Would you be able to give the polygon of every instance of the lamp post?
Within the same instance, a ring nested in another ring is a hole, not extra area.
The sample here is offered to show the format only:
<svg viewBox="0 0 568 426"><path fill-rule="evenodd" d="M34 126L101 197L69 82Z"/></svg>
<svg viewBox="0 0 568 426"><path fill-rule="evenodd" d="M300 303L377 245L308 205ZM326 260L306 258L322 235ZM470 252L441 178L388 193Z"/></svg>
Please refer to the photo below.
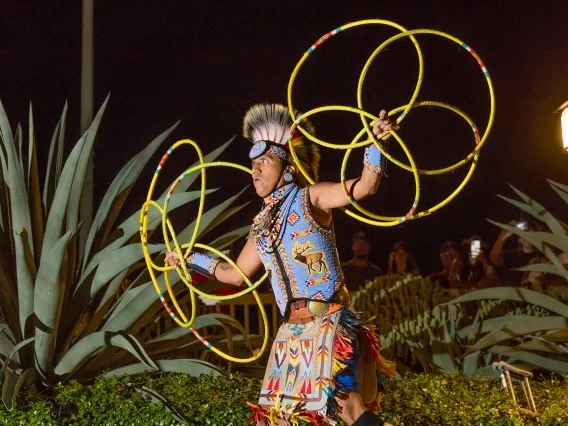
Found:
<svg viewBox="0 0 568 426"><path fill-rule="evenodd" d="M563 150L565 153L568 152L568 107L564 108L561 114L561 122L562 134L563 146Z"/></svg>
<svg viewBox="0 0 568 426"><path fill-rule="evenodd" d="M81 127L80 132L83 133L87 130L93 118L93 89L94 83L93 70L94 56L93 52L94 0L82 0L82 50L81 73ZM88 161L83 192L81 196L80 207L80 216L83 224L79 230L79 242L86 242L93 219L94 165L94 150L93 150ZM79 244L80 251L85 244ZM82 251L78 254L82 256Z"/></svg>
<svg viewBox="0 0 568 426"><path fill-rule="evenodd" d="M564 102L555 112L560 113L561 131L563 147L563 152L568 154L568 101Z"/></svg>

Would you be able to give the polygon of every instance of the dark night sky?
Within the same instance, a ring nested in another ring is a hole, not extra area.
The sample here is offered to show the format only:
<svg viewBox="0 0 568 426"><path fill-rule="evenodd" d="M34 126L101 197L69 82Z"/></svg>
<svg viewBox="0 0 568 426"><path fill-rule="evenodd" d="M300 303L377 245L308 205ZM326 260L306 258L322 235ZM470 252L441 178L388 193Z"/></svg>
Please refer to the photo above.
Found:
<svg viewBox="0 0 568 426"><path fill-rule="evenodd" d="M276 2L104 1L95 3L95 100L97 108L111 91L111 99L95 146L96 154L96 194L98 201L120 166L159 133L181 118L182 122L169 142L184 138L196 139L206 153L239 132L245 110L254 102L285 102L289 75L305 50L321 35L345 23L368 18L390 19L408 28L433 28L455 35L477 51L491 73L497 101L496 121L471 184L448 206L429 217L394 228L364 228L372 231L376 249L372 258L384 268L388 251L396 238L409 240L426 272L436 267L438 246L448 238L464 238L478 232L491 241L498 231L485 218L505 221L516 218L517 211L495 197L496 193L511 195L507 182L515 185L565 216L544 179L548 178L567 183L568 156L560 154L559 124L552 111L568 98L568 6L565 1L500 1L482 9L479 2L446 2L414 1L388 2ZM80 2L13 1L3 2L0 30L0 96L14 127L19 120L26 124L28 102L33 101L40 154L45 153L65 100L70 101L67 141L76 141L79 130L81 23ZM303 111L326 104L356 105L357 76L371 52L396 30L376 26L346 31L328 42L307 61L298 78L295 93L295 106ZM483 129L487 121L489 108L487 88L474 60L454 43L430 35L418 38L425 55L425 82L419 99L444 101L462 108ZM420 108L411 112L400 132L421 167L432 168L453 163L473 149L468 127L451 113ZM373 64L365 85L364 102L367 110L392 109L409 101L417 75L417 59L409 41L405 39L393 43ZM364 205L381 214L404 215L413 198L412 177L391 164L377 196ZM360 129L359 118L348 114L328 113L313 118L321 138L347 143ZM433 205L451 192L466 173L461 169L450 176L424 178L422 206ZM236 172L210 172L212 185L223 185L225 197L249 183L247 177ZM340 212L335 213L340 253L345 260L349 255L350 233L360 225ZM322 178L337 180L341 153L324 149ZM245 141L239 137L222 159L247 163ZM153 161L139 182L140 190L132 196L130 214L140 204L154 167ZM172 162L172 176L194 159L188 154L178 154ZM253 208L238 218L239 226L250 220L259 205L251 190L243 197L254 201ZM359 168L362 151L355 152L348 168L354 174ZM401 149L394 147L392 153L402 159Z"/></svg>

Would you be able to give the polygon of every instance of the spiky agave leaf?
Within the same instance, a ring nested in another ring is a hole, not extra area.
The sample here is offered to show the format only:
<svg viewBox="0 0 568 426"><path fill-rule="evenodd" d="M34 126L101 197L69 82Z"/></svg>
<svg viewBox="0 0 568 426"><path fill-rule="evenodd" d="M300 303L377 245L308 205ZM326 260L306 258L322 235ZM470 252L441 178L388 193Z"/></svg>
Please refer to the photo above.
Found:
<svg viewBox="0 0 568 426"><path fill-rule="evenodd" d="M128 330L137 322L144 318L144 324L148 324L147 320L155 314L158 310L163 309L159 303L154 286L152 282L148 282L136 288L128 291L135 291L136 295L132 298L130 302L126 303L122 309L117 311L113 318L103 325L102 330L114 331L119 330ZM171 274L170 281L173 286L180 287L180 280L177 274ZM163 274L158 277L158 281L162 289L166 288Z"/></svg>
<svg viewBox="0 0 568 426"><path fill-rule="evenodd" d="M226 149L234 140L235 138L234 136L214 150L204 156L204 162L209 163L214 162ZM186 191L195 181L200 175L200 173L194 173L183 178L183 179L177 186L173 193L180 193ZM169 190L169 187L161 194L160 199L166 196ZM196 162L189 167L190 168L197 166L200 163Z"/></svg>
<svg viewBox="0 0 568 426"><path fill-rule="evenodd" d="M473 291L463 295L446 303L449 304L463 303L469 301L496 299L513 300L527 303L539 306L561 316L568 317L568 305L547 295L529 289L512 287L500 287L496 288L491 288Z"/></svg>
<svg viewBox="0 0 568 426"><path fill-rule="evenodd" d="M26 189L23 171L18 160L8 120L3 106L0 101L0 132L3 148L6 152L6 160L7 180L10 191L10 209L11 227L17 232L27 231L27 241L23 243L18 238L14 239L16 268L16 279L18 291L20 329L23 336L28 336L31 331L31 320L33 316L33 280L26 261L26 247L33 247L33 237Z"/></svg>
<svg viewBox="0 0 568 426"><path fill-rule="evenodd" d="M537 219L545 223L554 234L561 234L566 232L565 227L542 205L535 200L511 185L510 186L521 199L522 203L502 196L499 197L504 199L508 202L516 206L520 209L530 214Z"/></svg>
<svg viewBox="0 0 568 426"><path fill-rule="evenodd" d="M55 166L53 165L55 152L59 150L57 146L61 139L59 135L65 131L64 125L66 121L68 106L67 102L66 102L60 119L57 124L52 136L48 155L48 159L42 197L44 209L47 213L50 209L53 196L54 195L57 182L55 177L56 173Z"/></svg>
<svg viewBox="0 0 568 426"><path fill-rule="evenodd" d="M114 204L116 210L120 210L124 201L116 206L117 197L124 192L128 193L133 184L138 178L145 166L157 149L177 127L179 121L155 138L146 148L139 153L124 166L109 187L105 194L97 212L89 233L88 238L85 244L85 252L83 258L83 270L84 270L90 258L97 232L102 228L109 222L108 217L109 213ZM116 217L116 213L110 217Z"/></svg>
<svg viewBox="0 0 568 426"><path fill-rule="evenodd" d="M37 339L35 343L35 358L38 371L45 379L51 372L52 361L55 349L55 345L61 313L63 298L62 294L65 290L65 284L60 278L61 270L64 266L63 260L72 232L68 230L42 258L37 276L34 297L34 308L36 327L35 334Z"/></svg>
<svg viewBox="0 0 568 426"><path fill-rule="evenodd" d="M527 315L510 315L496 318L492 318L486 319L479 321L480 326L478 331L472 336L472 332L477 328L475 324L465 327L459 330L457 334L459 338L465 338L468 336L473 337L479 334L485 334L501 328L513 322L527 318Z"/></svg>
<svg viewBox="0 0 568 426"><path fill-rule="evenodd" d="M55 185L57 186L59 182L63 168L64 160L63 155L64 151L65 133L66 126L68 105L67 101L66 101L62 118L61 125L57 145L57 155L55 169Z"/></svg>
<svg viewBox="0 0 568 426"><path fill-rule="evenodd" d="M69 206L69 214L73 220L77 220L76 216L78 213L78 222L82 222L87 221L84 227L79 228L78 249L77 255L80 262L91 225L93 208L92 189L90 186L93 183L87 182L87 187L83 186L85 181L89 164L92 160L92 149L98 128L110 97L109 93L103 103L97 114L87 129L85 146L86 148L82 153L79 163L79 170L84 170L84 173L80 174L74 183L72 193L79 196L71 202ZM85 191L91 195L85 197Z"/></svg>
<svg viewBox="0 0 568 426"><path fill-rule="evenodd" d="M464 356L462 367L464 374L470 377L474 376L478 368L481 354L480 351L477 351ZM469 331L464 334L467 339L465 343L469 345L469 344L473 343L482 328L481 315L479 310ZM459 336L459 332L457 332L454 338Z"/></svg>
<svg viewBox="0 0 568 426"><path fill-rule="evenodd" d="M14 135L15 146L17 147L17 151L16 152L18 157L17 159L19 163L20 168L23 172L25 170L23 160L23 143L22 128L20 123L19 122L16 129L16 133ZM24 172L24 180L26 176Z"/></svg>
<svg viewBox="0 0 568 426"><path fill-rule="evenodd" d="M220 327L224 329L224 334L216 337L221 341L226 339L230 347L232 346L233 336L228 326L236 329L249 349L251 348L247 335L241 324L232 317L225 314L217 313L211 313L202 315L196 318L192 327L197 330L201 330L210 327ZM143 344L150 354L162 354L180 347L180 340L189 337L196 339L192 332L189 328L176 327L149 341Z"/></svg>
<svg viewBox="0 0 568 426"><path fill-rule="evenodd" d="M157 360L156 363L160 372L175 372L188 374L194 376L198 376L203 374L217 376L222 375L224 371L212 364L207 362L194 359L177 359L175 360ZM143 364L131 364L131 365L107 372L102 376L108 378L115 377L128 376L150 372L154 372Z"/></svg>
<svg viewBox="0 0 568 426"><path fill-rule="evenodd" d="M562 184L551 180L548 180L549 183L554 191L568 204L568 186Z"/></svg>
<svg viewBox="0 0 568 426"><path fill-rule="evenodd" d="M532 335L528 337L534 339L511 348L516 351L522 350L530 352L547 352L552 354L561 355L568 355L568 349L563 345L535 339Z"/></svg>
<svg viewBox="0 0 568 426"><path fill-rule="evenodd" d="M3 383L6 371L10 369L10 365L11 361L18 352L36 339L35 337L31 337L20 342L14 346L10 353L8 353L5 359L0 372L0 383Z"/></svg>
<svg viewBox="0 0 568 426"><path fill-rule="evenodd" d="M77 342L70 349L61 359L54 368L54 372L59 376L65 376L75 372L79 366L88 361L90 357L97 353L101 349L111 346L121 348L132 354L149 368L157 370L157 365L147 354L136 338L130 334L121 331L119 332L100 331L95 333L90 334Z"/></svg>
<svg viewBox="0 0 568 426"><path fill-rule="evenodd" d="M142 248L142 244L138 243L125 246L113 252L113 256L107 256L100 264L90 285L91 299L117 275L126 269L126 270L143 258ZM150 254L155 254L164 251L166 245L162 244L148 244L147 248Z"/></svg>
<svg viewBox="0 0 568 426"><path fill-rule="evenodd" d="M568 362L557 359L549 355L542 355L537 353L519 350L515 350L509 346L501 345L495 345L488 349L489 351L504 357L508 357L516 360L528 363L546 370L562 373L568 373Z"/></svg>
<svg viewBox="0 0 568 426"><path fill-rule="evenodd" d="M3 363L8 355L14 348L16 344L16 340L10 329L8 324L0 321L0 357ZM14 360L19 363L19 358L16 352Z"/></svg>
<svg viewBox="0 0 568 426"><path fill-rule="evenodd" d="M18 341L22 337L18 319L18 304L17 287L13 273L10 269L8 260L4 256L8 251L0 251L0 311L10 331L16 334ZM0 350L0 354L5 355L5 353Z"/></svg>
<svg viewBox="0 0 568 426"><path fill-rule="evenodd" d="M32 227L34 238L34 244L33 249L35 258L39 259L43 242L44 232L44 214L42 208L41 189L39 181L39 176L34 128L33 113L32 103L30 103L29 111L28 138L28 155L27 186L29 197L29 202Z"/></svg>
<svg viewBox="0 0 568 426"><path fill-rule="evenodd" d="M559 342L568 343L568 329L563 329L550 333L548 333L543 336L542 337L548 341L553 342Z"/></svg>
<svg viewBox="0 0 568 426"><path fill-rule="evenodd" d="M525 318L514 320L498 329L491 332L475 343L468 351L468 353L489 348L502 342L507 340L524 336L539 332L568 328L568 318L560 316L548 317L535 317L527 316Z"/></svg>

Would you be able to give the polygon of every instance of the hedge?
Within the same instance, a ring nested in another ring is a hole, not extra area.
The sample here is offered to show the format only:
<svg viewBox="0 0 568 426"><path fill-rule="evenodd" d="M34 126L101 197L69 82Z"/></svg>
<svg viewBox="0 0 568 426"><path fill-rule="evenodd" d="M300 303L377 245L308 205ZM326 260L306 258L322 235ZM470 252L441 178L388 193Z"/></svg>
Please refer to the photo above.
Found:
<svg viewBox="0 0 568 426"><path fill-rule="evenodd" d="M96 425L178 425L244 426L249 414L245 401L256 401L259 390L259 381L232 374L216 378L209 376L193 377L181 374L168 374L161 377L142 376L133 378L109 379L99 379L89 387L75 382L58 386L53 397L45 400L20 400L20 408L10 411L0 406L0 424L9 425L77 426ZM457 425L498 426L536 424L514 407L499 380L493 379L468 380L465 376L457 374L412 374L388 383L382 405L381 416L395 425L403 426L418 425ZM568 425L568 379L560 376L554 376L540 381L531 381L537 408L541 412L540 425ZM150 400L150 395L161 394L172 411L156 399ZM186 424L175 419L175 413L189 419Z"/></svg>

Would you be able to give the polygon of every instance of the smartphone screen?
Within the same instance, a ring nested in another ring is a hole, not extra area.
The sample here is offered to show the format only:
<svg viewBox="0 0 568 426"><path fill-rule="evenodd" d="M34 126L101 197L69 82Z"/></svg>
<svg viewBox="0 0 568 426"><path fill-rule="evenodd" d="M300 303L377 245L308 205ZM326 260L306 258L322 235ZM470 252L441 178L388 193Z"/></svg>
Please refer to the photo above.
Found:
<svg viewBox="0 0 568 426"><path fill-rule="evenodd" d="M479 254L481 248L481 244L480 240L472 240L470 244L470 249L472 258L476 258Z"/></svg>

